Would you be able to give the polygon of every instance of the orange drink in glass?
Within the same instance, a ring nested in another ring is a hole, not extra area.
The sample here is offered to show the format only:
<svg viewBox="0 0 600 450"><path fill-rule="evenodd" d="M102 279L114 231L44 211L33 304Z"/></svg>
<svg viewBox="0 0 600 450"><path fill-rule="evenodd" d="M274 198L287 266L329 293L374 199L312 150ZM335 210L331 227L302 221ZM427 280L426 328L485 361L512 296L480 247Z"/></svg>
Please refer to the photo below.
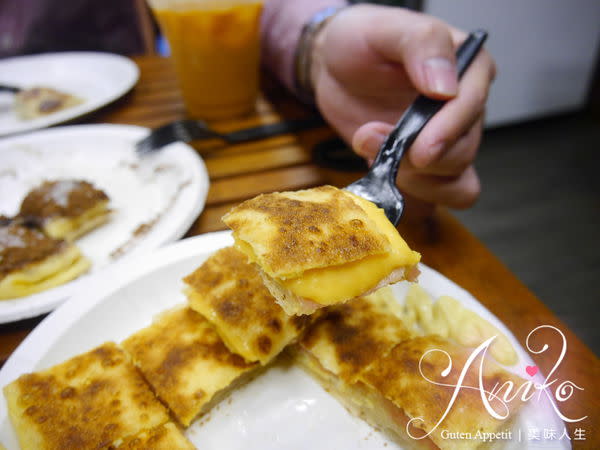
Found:
<svg viewBox="0 0 600 450"><path fill-rule="evenodd" d="M259 88L259 53L260 43L259 30L262 1L254 0L148 0L169 43L179 83L186 108L190 117L201 119L218 119L241 115L253 111Z"/></svg>

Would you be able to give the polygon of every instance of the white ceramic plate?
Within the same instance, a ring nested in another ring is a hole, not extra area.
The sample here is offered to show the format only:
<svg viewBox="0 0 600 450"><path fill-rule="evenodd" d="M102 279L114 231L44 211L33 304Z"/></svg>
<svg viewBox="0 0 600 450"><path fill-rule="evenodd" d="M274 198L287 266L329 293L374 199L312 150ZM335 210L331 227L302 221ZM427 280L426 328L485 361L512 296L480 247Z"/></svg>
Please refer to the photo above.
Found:
<svg viewBox="0 0 600 450"><path fill-rule="evenodd" d="M36 86L50 87L82 98L83 102L79 105L32 120L22 120L17 117L13 108L14 95L4 92L0 93L0 136L42 128L68 121L93 111L112 102L126 93L134 86L139 77L139 69L129 58L113 54L94 52L64 52L7 58L0 61L0 84L10 85L26 88Z"/></svg>
<svg viewBox="0 0 600 450"><path fill-rule="evenodd" d="M189 228L203 208L209 184L208 176L203 162L196 152L186 144L175 143L154 154L141 159L134 153L134 143L149 132L147 128L115 125L82 125L56 128L0 140L0 214L11 216L18 212L22 198L33 188L45 180L72 178L88 180L109 194L113 211L110 221L75 242L92 262L90 273L61 286L22 298L0 301L0 323L31 317L50 311L106 266L126 262L129 257L138 253L146 253L166 243L180 238ZM147 233L132 237L135 230L143 224L152 224ZM116 252L121 253L120 257L111 256Z"/></svg>
<svg viewBox="0 0 600 450"><path fill-rule="evenodd" d="M115 268L94 280L87 294L76 296L43 321L26 339L10 358L0 372L0 386L6 385L24 373L47 368L109 340L119 342L134 332L150 324L154 315L184 301L181 278L196 268L214 251L233 242L228 232L219 232L183 240L158 250L152 255L129 265L126 271ZM187 430L186 435L199 448L206 450L247 449L392 449L398 447L361 420L352 416L334 399L299 368L276 365L258 378L232 394L231 401L222 402L212 410L207 418L196 422ZM445 294L453 296L501 329L516 346L520 359L519 365L510 369L523 376L525 366L534 363L508 330L487 310L468 293L432 269L421 266L420 284L436 297ZM522 441L503 442L505 448L570 448L569 442L549 441L526 442L528 429L532 427L562 430L564 426L547 401L532 402L522 410L512 430L524 433ZM0 439L8 449L16 448L16 438L8 420L5 402L0 402ZM407 284L401 282L396 289L397 297L402 300ZM535 381L543 381L539 373Z"/></svg>

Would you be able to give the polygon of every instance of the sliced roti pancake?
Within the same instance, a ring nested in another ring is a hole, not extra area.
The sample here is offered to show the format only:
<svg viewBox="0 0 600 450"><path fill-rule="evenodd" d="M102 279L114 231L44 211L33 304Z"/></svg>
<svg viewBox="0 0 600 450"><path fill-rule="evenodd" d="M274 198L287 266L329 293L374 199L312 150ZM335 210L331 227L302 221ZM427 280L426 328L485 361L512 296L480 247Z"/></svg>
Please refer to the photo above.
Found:
<svg viewBox="0 0 600 450"><path fill-rule="evenodd" d="M75 245L62 240L50 238L37 229L24 226L14 221L0 225L0 300L21 297L42 291L62 284L73 279L86 272L90 266L89 260L83 256Z"/></svg>
<svg viewBox="0 0 600 450"><path fill-rule="evenodd" d="M397 306L396 301L388 296L376 293L369 296L356 299L324 310L321 317L306 332L297 346L301 363L311 369L312 362L317 362L337 379L351 382L377 358L391 350L397 342L410 337L409 331L394 312Z"/></svg>
<svg viewBox="0 0 600 450"><path fill-rule="evenodd" d="M266 364L281 352L287 345L296 340L309 322L309 317L288 316L278 304L265 286L256 266L248 261L245 255L231 246L217 251L203 264L184 279L186 286L185 291L191 308L201 314L213 324L229 350L242 356L248 361L259 361L262 365Z"/></svg>
<svg viewBox="0 0 600 450"><path fill-rule="evenodd" d="M330 186L322 187L294 192L285 192L260 195L243 203L228 213L223 219L234 231L234 236L250 246L255 260L268 276L286 279L297 276L308 270L338 265L358 260L370 255L381 254L389 250L389 243L383 234L379 232L366 213L353 200L346 192Z"/></svg>
<svg viewBox="0 0 600 450"><path fill-rule="evenodd" d="M245 381L257 364L247 362L239 355L230 352L210 323L199 314L187 307L182 307L163 313L148 327L137 332L125 340L122 344L158 396L170 409L182 425L187 426L200 414L205 412L228 393L231 389Z"/></svg>
<svg viewBox="0 0 600 450"><path fill-rule="evenodd" d="M106 222L110 216L109 199L105 193L87 181L77 180L57 180L55 181L46 181L39 186L30 191L22 201L19 216L28 222L32 222L41 227L48 236L59 239L73 240L81 236Z"/></svg>
<svg viewBox="0 0 600 450"><path fill-rule="evenodd" d="M128 437L164 424L170 420L167 410L156 398L149 387L123 351L113 343L108 342L97 348L44 371L24 375L5 387L4 392L8 405L9 415L19 440L22 449L105 448L119 443Z"/></svg>
<svg viewBox="0 0 600 450"><path fill-rule="evenodd" d="M343 302L374 291L382 286L413 276L420 255L410 250L393 225L388 221L383 212L372 203L350 193L329 185L301 191L264 194L242 203L224 216L223 220L232 229L236 247L260 268L266 286L288 314L309 314L321 307Z"/></svg>
<svg viewBox="0 0 600 450"><path fill-rule="evenodd" d="M184 436L174 423L170 422L149 430L145 430L132 437L128 437L115 448L121 450L194 450L195 448Z"/></svg>
<svg viewBox="0 0 600 450"><path fill-rule="evenodd" d="M510 429L510 425L521 405L519 398L507 403L488 395L508 382L513 382L517 389L525 381L504 370L489 357L483 362L482 381L485 394L479 390L480 355L468 369L465 377L460 383L467 388L461 388L454 404L449 406L463 369L472 350L452 344L436 335L429 335L404 341L397 344L385 358L380 358L360 376L357 385L368 394L374 405L370 412L361 404L367 417L379 417L384 419L383 423L378 421L377 425L388 429L402 440L414 441L407 434L407 428L411 435L416 437L430 434L426 438L442 449L464 449L477 448L483 444L483 435ZM482 395L487 396L492 409L502 415L509 413L506 420L495 419L487 410L482 400ZM447 436L466 436L462 438L446 439ZM444 376L451 359L452 365L448 373ZM436 427L447 411L447 417ZM377 409L383 409L386 413L382 415ZM408 427L408 420L413 420Z"/></svg>
<svg viewBox="0 0 600 450"><path fill-rule="evenodd" d="M391 329L383 322L381 328L362 325L363 333L348 324L370 323L362 309L352 311L336 324L330 317L331 325L313 335L311 329L295 350L296 361L312 375L353 414L365 420L375 428L383 431L403 448L475 449L481 447L483 434L509 430L520 404L516 401L504 405L492 397L489 402L497 413L504 414L510 412L506 420L497 420L490 415L482 402L478 379L479 359L471 366L461 385L472 387L462 389L444 420L437 426L449 405L460 374L472 350L452 344L436 335L410 337L399 332L388 334ZM500 388L500 396L505 392L504 383L512 381L518 388L524 381L501 368L489 358L484 361L483 384L487 392ZM452 361L452 367L446 377L441 375L449 367L449 357ZM448 436L469 436L474 439L444 438ZM369 313L375 324L381 320ZM342 306L353 305L356 300ZM315 329L323 326L318 322Z"/></svg>

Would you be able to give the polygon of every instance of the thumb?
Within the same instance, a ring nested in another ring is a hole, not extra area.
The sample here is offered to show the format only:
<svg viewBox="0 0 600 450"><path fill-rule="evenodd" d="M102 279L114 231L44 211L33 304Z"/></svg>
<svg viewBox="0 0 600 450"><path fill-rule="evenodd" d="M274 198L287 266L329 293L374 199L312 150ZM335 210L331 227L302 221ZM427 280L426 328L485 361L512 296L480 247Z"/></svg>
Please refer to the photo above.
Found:
<svg viewBox="0 0 600 450"><path fill-rule="evenodd" d="M352 140L352 147L356 153L371 162L377 154L384 140L391 131L393 127L392 125L382 122L377 122L373 121L365 124L358 128L354 134Z"/></svg>
<svg viewBox="0 0 600 450"><path fill-rule="evenodd" d="M411 12L398 8L394 8L382 16L378 26L369 28L367 32L367 40L377 53L389 61L402 64L411 81L419 92L432 98L447 99L455 96L458 92L458 80L456 66L454 45L449 27L442 22L418 13Z"/></svg>

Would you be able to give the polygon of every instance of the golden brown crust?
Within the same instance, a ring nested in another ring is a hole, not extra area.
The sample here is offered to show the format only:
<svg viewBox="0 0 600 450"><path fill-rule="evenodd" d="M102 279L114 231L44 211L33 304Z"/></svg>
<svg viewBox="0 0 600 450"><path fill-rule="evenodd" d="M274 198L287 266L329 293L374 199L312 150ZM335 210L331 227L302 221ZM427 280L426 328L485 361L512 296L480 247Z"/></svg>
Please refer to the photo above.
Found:
<svg viewBox="0 0 600 450"><path fill-rule="evenodd" d="M29 192L22 202L19 214L20 216L30 220L35 220L41 223L51 218L58 217L77 217L93 207L99 203L108 201L108 197L102 190L98 189L88 182L80 180L59 180L55 181L46 181Z"/></svg>
<svg viewBox="0 0 600 450"><path fill-rule="evenodd" d="M346 381L352 381L377 358L385 354L398 342L409 337L409 332L400 319L391 312L385 303L379 303L365 297L361 297L343 304L328 308L314 325L310 327L300 342L301 346L319 360L324 367Z"/></svg>
<svg viewBox="0 0 600 450"><path fill-rule="evenodd" d="M300 347L296 347L292 353L295 362L318 382L322 385L325 390L336 398L345 408L351 414L364 420L374 428L384 433L401 448L408 448L412 450L435 450L440 449L427 438L416 441L405 434L405 424L409 421L408 417L388 400L373 389L360 382L353 383L342 380L330 371L326 370L314 356Z"/></svg>
<svg viewBox="0 0 600 450"><path fill-rule="evenodd" d="M296 318L288 316L276 302L263 283L256 266L248 262L246 256L231 246L216 252L196 270L183 279L189 287L188 295L190 307L201 314L214 325L230 350L239 354L250 361L260 360L264 365L284 348L289 342L297 337L308 322L308 318Z"/></svg>
<svg viewBox="0 0 600 450"><path fill-rule="evenodd" d="M110 445L115 441L168 421L168 414L123 352L113 343L107 343L89 352L78 356L46 371L24 375L5 388L11 417L22 446L27 449L34 442L34 448L56 449L97 448Z"/></svg>
<svg viewBox="0 0 600 450"><path fill-rule="evenodd" d="M255 267L249 263L243 254L232 247L228 247L218 251L193 272L182 279L197 293L203 297L210 298L210 302L218 318L229 326L240 327L246 327L258 320L263 321L266 326L273 320L278 322L277 305L273 306L275 301L263 284ZM281 328L280 324L276 324L273 328L277 331Z"/></svg>
<svg viewBox="0 0 600 450"><path fill-rule="evenodd" d="M168 423L154 428L150 430L146 430L136 435L127 438L117 446L110 446L108 450L116 450L114 449L124 450L194 450L195 448L185 437L172 421Z"/></svg>
<svg viewBox="0 0 600 450"><path fill-rule="evenodd" d="M441 419L449 404L454 391L453 387L436 385L426 380L424 376L436 383L456 385L460 374L471 352L469 349L452 344L436 335L430 335L406 340L399 343L391 350L385 358L379 358L359 377L360 381L374 388L404 414L410 418L420 418L424 420L412 422L416 428L411 431L416 436L420 430L429 431ZM470 432L474 435L479 430L489 432L497 429L503 423L493 418L485 409L479 389L461 389L455 405L451 408L447 417L431 435L431 439L439 445L445 441L440 434L443 429L452 432ZM487 391L508 381L512 381L519 387L523 380L503 370L487 358L484 364L486 368L483 378L483 385ZM476 360L467 373L461 385L479 387L478 379L480 356ZM435 351L423 356L427 351L433 349L446 351L452 359L452 370L443 378L441 374L449 363L448 357L441 352ZM505 413L498 401L493 399L489 402L498 413ZM515 401L508 404L511 410L517 409L520 405Z"/></svg>
<svg viewBox="0 0 600 450"><path fill-rule="evenodd" d="M124 341L122 345L132 358L156 393L169 407L181 423L187 426L201 411L203 406L208 403L216 392L229 386L233 380L245 372L255 367L255 364L248 363L240 356L229 351L211 325L199 314L189 308L180 308L161 314L151 326L139 331Z"/></svg>
<svg viewBox="0 0 600 450"><path fill-rule="evenodd" d="M258 264L271 276L280 277L301 273L306 270L336 265L358 260L370 255L385 253L389 247L388 239L378 231L363 209L355 203L350 195L332 186L323 186L304 191L263 194L244 202L225 215L223 220L234 232L234 236L249 244L252 248L258 260Z"/></svg>
<svg viewBox="0 0 600 450"><path fill-rule="evenodd" d="M49 238L37 229L20 225L15 221L4 226L0 226L0 279L11 273L23 268L32 263L38 262L65 249L67 245L66 241Z"/></svg>

